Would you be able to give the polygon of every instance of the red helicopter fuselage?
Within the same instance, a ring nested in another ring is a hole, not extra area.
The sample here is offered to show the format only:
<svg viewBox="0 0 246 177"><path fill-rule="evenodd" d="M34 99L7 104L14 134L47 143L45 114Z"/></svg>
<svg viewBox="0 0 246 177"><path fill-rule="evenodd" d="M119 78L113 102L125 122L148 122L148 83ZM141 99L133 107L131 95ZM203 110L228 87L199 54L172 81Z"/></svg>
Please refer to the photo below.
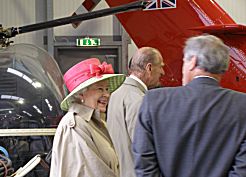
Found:
<svg viewBox="0 0 246 177"><path fill-rule="evenodd" d="M182 62L183 54L182 52L185 40L190 37L204 33L207 33L215 35L221 38L230 48L230 67L228 71L222 79L222 86L239 91L246 92L246 26L236 24L232 18L213 0L157 0L152 2L144 11L137 11L119 14L117 16L123 26L138 47L149 46L159 49L162 54L166 64L165 71L166 75L162 79L163 86L176 86L181 85L182 71ZM131 2L132 0L105 0L111 8L112 7Z"/></svg>

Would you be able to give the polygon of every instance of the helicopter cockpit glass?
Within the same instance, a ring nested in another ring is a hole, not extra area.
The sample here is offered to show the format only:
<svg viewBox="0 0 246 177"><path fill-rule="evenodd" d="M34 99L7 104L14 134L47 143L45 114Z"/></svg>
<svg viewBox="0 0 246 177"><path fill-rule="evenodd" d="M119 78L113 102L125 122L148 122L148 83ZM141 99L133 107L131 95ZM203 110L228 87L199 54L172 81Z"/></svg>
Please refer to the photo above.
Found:
<svg viewBox="0 0 246 177"><path fill-rule="evenodd" d="M11 159L15 171L19 168L24 166L29 160L37 154L46 154L51 151L53 136L57 126L64 113L60 108L60 103L65 95L65 91L62 74L56 62L46 51L31 44L15 44L2 49L0 49L0 130L0 150L3 149L0 153L4 152L4 155ZM31 177L48 176L48 170L46 171L40 166L38 166L26 176Z"/></svg>
<svg viewBox="0 0 246 177"><path fill-rule="evenodd" d="M0 52L0 119L1 121L0 128L4 129L17 128L26 128L49 127L56 127L63 114L59 106L59 104L64 97L64 92L62 75L57 64L51 56L44 50L33 45L27 44L17 44L8 47ZM35 123L37 127L33 127Z"/></svg>

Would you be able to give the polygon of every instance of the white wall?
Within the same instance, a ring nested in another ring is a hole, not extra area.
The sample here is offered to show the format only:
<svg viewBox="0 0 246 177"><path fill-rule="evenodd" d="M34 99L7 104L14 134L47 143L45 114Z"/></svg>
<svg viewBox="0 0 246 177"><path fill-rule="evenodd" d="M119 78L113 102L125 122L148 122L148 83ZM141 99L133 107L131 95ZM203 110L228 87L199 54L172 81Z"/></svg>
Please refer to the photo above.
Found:
<svg viewBox="0 0 246 177"><path fill-rule="evenodd" d="M239 0L235 1L227 0L214 0L233 18L233 19L238 23L246 25L246 0Z"/></svg>
<svg viewBox="0 0 246 177"><path fill-rule="evenodd" d="M22 1L16 0L0 0L0 24L2 24L4 28L14 27L18 27L35 23L35 1L33 0L20 0ZM25 34L19 35L14 38L11 39L14 41L20 43L20 42L25 43L36 43L35 37L36 33L27 33Z"/></svg>
<svg viewBox="0 0 246 177"><path fill-rule="evenodd" d="M78 28L74 29L71 25L67 25L59 27L54 28L55 35L60 36L65 36L86 35L112 35L113 33L113 29L112 16L105 16L107 17L102 17L82 22L80 26ZM79 6L84 1L78 0L54 0L54 19L70 16L72 13L76 11ZM109 8L105 1L102 0L95 8L93 11L101 9Z"/></svg>

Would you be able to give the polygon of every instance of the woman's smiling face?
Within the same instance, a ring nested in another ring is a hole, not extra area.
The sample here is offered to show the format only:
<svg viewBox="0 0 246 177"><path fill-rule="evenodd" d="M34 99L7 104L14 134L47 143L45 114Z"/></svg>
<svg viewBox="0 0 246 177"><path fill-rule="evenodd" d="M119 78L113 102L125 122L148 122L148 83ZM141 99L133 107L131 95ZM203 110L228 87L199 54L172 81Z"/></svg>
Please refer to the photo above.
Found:
<svg viewBox="0 0 246 177"><path fill-rule="evenodd" d="M99 109L101 113L102 112L106 112L106 108L109 100L110 95L109 90L109 85L108 80L102 80L104 81L97 82L94 84L88 87L86 91L85 92L81 94L83 100L84 100L83 104L94 109Z"/></svg>

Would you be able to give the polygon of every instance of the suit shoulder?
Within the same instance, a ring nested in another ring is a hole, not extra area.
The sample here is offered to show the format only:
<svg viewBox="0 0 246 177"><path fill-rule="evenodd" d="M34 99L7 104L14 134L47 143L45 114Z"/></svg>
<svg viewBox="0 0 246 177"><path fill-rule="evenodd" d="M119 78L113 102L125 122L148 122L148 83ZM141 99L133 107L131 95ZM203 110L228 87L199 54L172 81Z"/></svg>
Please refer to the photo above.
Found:
<svg viewBox="0 0 246 177"><path fill-rule="evenodd" d="M167 93L169 94L174 93L181 90L182 89L184 88L180 86L181 87L165 87L153 89L147 91L147 95L156 95L160 94Z"/></svg>
<svg viewBox="0 0 246 177"><path fill-rule="evenodd" d="M143 96L145 94L140 90L141 89L135 86L124 84L123 83L120 87L111 94L111 97L125 97L125 96L130 94L131 95L139 95Z"/></svg>
<svg viewBox="0 0 246 177"><path fill-rule="evenodd" d="M232 95L242 97L244 100L246 97L246 93L234 90L226 88L222 88L222 89Z"/></svg>
<svg viewBox="0 0 246 177"><path fill-rule="evenodd" d="M240 100L246 103L246 93L233 90L227 89L226 89L235 99Z"/></svg>

